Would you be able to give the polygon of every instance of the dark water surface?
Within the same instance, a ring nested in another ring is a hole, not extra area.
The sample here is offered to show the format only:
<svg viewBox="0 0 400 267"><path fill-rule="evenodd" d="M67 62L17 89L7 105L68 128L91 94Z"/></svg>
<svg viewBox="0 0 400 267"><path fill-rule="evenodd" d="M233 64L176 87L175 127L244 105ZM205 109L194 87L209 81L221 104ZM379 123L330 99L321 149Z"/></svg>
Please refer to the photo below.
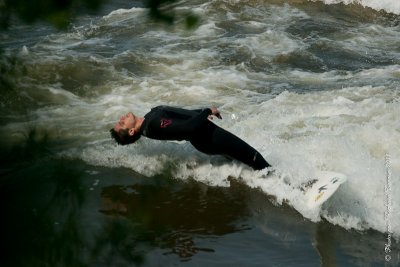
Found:
<svg viewBox="0 0 400 267"><path fill-rule="evenodd" d="M348 231L323 221L318 223L309 222L287 205L274 205L274 200L257 189L251 189L238 180L232 178L230 187L211 187L192 180L182 181L163 176L146 177L126 169L112 169L87 165L82 162L49 158L24 165L3 174L1 190L2 200L2 266L383 266L385 235L372 231L362 232ZM393 250L398 249L395 244Z"/></svg>

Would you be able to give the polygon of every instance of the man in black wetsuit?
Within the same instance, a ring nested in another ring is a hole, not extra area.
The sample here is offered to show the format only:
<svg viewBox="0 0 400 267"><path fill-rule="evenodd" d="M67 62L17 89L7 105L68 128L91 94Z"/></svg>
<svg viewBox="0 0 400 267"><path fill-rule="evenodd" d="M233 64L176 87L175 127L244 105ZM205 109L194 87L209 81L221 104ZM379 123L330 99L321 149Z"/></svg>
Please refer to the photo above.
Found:
<svg viewBox="0 0 400 267"><path fill-rule="evenodd" d="M124 145L133 143L139 139L142 135L152 139L163 140L187 140L198 150L204 153L214 155L223 155L242 162L256 170L260 170L270 166L258 151L236 136L211 122L212 116L222 119L219 111L215 107L196 110L188 110L180 108L165 106L159 106L154 108L142 118L136 116L130 112L120 118L114 127L110 131L112 136L119 144Z"/></svg>

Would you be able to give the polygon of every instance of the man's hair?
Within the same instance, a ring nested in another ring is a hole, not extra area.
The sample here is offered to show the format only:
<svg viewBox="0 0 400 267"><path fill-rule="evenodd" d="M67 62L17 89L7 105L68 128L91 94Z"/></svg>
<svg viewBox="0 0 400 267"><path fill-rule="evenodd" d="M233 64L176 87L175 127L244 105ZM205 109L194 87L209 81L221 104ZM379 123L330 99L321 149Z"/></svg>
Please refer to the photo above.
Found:
<svg viewBox="0 0 400 267"><path fill-rule="evenodd" d="M113 127L111 130L110 128L111 137L120 145L124 145L131 144L137 141L141 136L139 133L132 135L134 136L129 135L129 130L127 129L122 129L118 131L120 132L115 131L115 130Z"/></svg>

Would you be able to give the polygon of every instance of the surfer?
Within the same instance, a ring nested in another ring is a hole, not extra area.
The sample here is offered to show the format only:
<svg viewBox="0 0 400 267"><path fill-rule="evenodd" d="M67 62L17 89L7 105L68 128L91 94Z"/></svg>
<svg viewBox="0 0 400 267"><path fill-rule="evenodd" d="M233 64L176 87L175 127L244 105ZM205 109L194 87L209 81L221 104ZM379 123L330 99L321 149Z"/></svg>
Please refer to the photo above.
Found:
<svg viewBox="0 0 400 267"><path fill-rule="evenodd" d="M270 165L262 156L259 152L238 137L218 126L209 120L214 116L222 120L219 110L214 107L210 108L191 110L167 106L157 106L143 117L138 117L131 112L124 114L110 131L112 136L118 144L123 145L134 143L142 136L153 139L162 140L187 140L198 150L204 153L212 155L224 155L231 159L237 160L250 166L255 170L260 170L270 166Z"/></svg>

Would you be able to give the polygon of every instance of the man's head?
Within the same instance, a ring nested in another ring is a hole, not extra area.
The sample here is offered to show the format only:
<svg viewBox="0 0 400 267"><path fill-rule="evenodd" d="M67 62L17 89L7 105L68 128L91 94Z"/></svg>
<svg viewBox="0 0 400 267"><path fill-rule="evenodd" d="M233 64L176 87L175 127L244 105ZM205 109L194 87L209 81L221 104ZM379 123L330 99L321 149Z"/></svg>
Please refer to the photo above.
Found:
<svg viewBox="0 0 400 267"><path fill-rule="evenodd" d="M112 138L114 138L117 143L121 145L125 145L133 143L139 139L140 135L138 131L139 130L135 128L137 125L137 119L135 115L130 112L125 115L121 116L119 120L115 125L110 131Z"/></svg>

